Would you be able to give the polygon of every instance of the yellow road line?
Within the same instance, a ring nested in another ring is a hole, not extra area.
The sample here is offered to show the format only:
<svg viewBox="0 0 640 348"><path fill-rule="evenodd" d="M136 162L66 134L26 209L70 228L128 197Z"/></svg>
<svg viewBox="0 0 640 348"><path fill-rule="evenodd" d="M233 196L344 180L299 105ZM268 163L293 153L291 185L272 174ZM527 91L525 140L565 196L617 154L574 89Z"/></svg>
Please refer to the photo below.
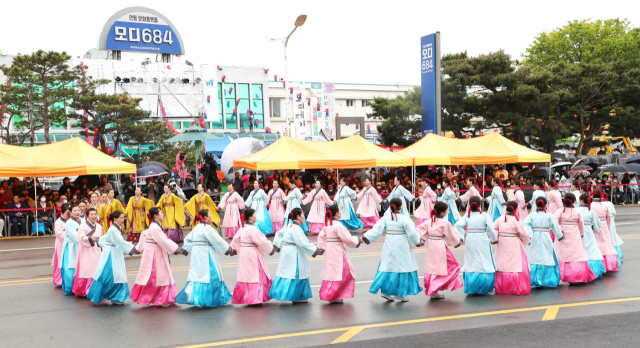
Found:
<svg viewBox="0 0 640 348"><path fill-rule="evenodd" d="M632 298L627 298L604 300L562 304L534 307L511 309L447 316L417 319L356 326L339 328L309 331L258 337L248 338L216 342L185 346L180 348L198 348L220 346L287 338L322 334L336 332L345 332L331 343L342 343L347 341L362 330L369 328L376 328L440 321L449 320L480 317L514 313L518 313L545 310L548 312L551 309L557 311L561 308L585 306L635 301L640 301L640 297L634 297Z"/></svg>
<svg viewBox="0 0 640 348"><path fill-rule="evenodd" d="M556 320L555 319L556 317L560 307L558 306L551 306L549 307L548 307L542 319L542 321Z"/></svg>

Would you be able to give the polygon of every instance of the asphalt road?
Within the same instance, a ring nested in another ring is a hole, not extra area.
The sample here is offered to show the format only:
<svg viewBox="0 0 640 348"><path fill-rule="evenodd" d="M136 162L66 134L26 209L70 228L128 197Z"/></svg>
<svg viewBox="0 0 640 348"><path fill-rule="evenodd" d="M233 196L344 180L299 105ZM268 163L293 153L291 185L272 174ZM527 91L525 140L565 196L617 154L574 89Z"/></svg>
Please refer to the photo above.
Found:
<svg viewBox="0 0 640 348"><path fill-rule="evenodd" d="M321 281L322 256L310 261L311 283L314 296L307 304L292 304L273 300L261 306L250 307L230 305L213 309L205 309L183 305L172 306L168 308L146 307L130 303L122 307L92 304L89 300L63 296L61 289L52 285L50 262L53 251L54 238L0 240L0 335L4 347L112 347L116 346L141 347L276 346L280 347L323 346L333 343L359 347L470 346L575 346L579 344L596 346L638 347L640 342L637 324L640 320L640 232L637 228L640 216L639 207L617 207L618 232L626 243L622 247L625 257L622 269L590 284L578 286L562 284L557 289L535 290L528 296L489 295L485 296L466 296L461 290L445 292L446 300L431 300L423 294L410 297L410 303L388 302L367 291L375 274L382 246L381 240L349 251L356 274L356 296L342 304L330 304L320 301L317 296ZM189 257L171 256L171 264L179 290L186 284ZM230 290L234 288L238 259L220 255L223 276ZM126 263L129 274L129 286L133 284L139 263L139 257L126 257ZM415 249L421 276L424 265L425 249ZM275 274L278 259L268 256L270 271ZM463 263L463 250L455 249L453 254Z"/></svg>

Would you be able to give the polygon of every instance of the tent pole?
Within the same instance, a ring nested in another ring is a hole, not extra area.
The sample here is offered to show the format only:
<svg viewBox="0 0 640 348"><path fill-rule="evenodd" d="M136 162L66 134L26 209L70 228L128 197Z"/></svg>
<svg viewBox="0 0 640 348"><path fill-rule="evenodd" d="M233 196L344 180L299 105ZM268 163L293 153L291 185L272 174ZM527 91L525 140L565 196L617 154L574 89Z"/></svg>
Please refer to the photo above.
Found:
<svg viewBox="0 0 640 348"><path fill-rule="evenodd" d="M417 192L418 190L418 188L416 184L416 171L415 162L414 162L412 167L413 181L412 186L414 187L414 191ZM416 208L415 205L415 196L414 199L412 203L413 205L413 211L414 213Z"/></svg>
<svg viewBox="0 0 640 348"><path fill-rule="evenodd" d="M33 179L34 191L34 196L35 208L37 208L37 201L38 203L37 196L37 185L36 183L37 177L34 177ZM35 210L34 213L34 220L36 223L36 237L38 234L38 223L37 218L35 218L37 215L37 210ZM33 234L33 231L31 231L31 234Z"/></svg>

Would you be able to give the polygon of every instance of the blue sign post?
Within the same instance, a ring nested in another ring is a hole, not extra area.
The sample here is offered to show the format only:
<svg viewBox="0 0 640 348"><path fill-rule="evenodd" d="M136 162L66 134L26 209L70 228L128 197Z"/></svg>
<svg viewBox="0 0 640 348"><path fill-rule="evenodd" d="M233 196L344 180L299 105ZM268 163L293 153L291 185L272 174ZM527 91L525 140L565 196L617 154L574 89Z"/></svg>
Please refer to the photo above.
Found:
<svg viewBox="0 0 640 348"><path fill-rule="evenodd" d="M441 121L441 117L440 68L440 35L438 31L436 33L421 37L421 103L424 110L422 117L422 135L433 133L440 134Z"/></svg>

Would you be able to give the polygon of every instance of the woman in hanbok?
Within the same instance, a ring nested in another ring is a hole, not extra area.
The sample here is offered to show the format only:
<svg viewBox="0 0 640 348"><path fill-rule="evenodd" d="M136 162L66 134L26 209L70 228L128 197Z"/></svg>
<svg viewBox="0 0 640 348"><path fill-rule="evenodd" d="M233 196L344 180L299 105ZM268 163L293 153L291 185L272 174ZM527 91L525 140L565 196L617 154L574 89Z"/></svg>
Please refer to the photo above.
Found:
<svg viewBox="0 0 640 348"><path fill-rule="evenodd" d="M284 198L286 197L282 189L280 189L280 185L279 181L275 180L272 183L272 188L269 192L267 202L268 200L268 206L269 216L273 227L273 231L278 231L283 228L284 224L284 213L285 215Z"/></svg>
<svg viewBox="0 0 640 348"><path fill-rule="evenodd" d="M554 235L556 240L563 240L563 233L554 215L546 211L546 198L542 197L538 197L530 214L524 220L525 227L530 236L530 245L525 248L529 259L531 287L548 287L553 288L557 287L560 281L560 269L553 242L550 233Z"/></svg>
<svg viewBox="0 0 640 348"><path fill-rule="evenodd" d="M62 263L63 248L65 237L65 224L70 217L70 207L68 203L66 203L61 205L61 215L56 221L54 227L55 236L56 236L54 249L54 253L51 264L51 267L53 267L53 275L52 277L54 286L58 286L62 285L61 265Z"/></svg>
<svg viewBox="0 0 640 348"><path fill-rule="evenodd" d="M254 183L254 188L250 195L244 203L245 207L250 207L256 211L257 221L255 227L259 229L264 235L270 235L274 233L273 226L270 217L269 213L266 206L267 204L268 198L264 191L260 187L257 179Z"/></svg>
<svg viewBox="0 0 640 348"><path fill-rule="evenodd" d="M495 294L525 295L531 293L531 285L528 261L523 245L523 243L527 246L530 242L530 236L523 224L515 215L517 208L517 202L511 201L507 203L505 217L494 221L494 229L498 235L498 241L494 256L496 268Z"/></svg>
<svg viewBox="0 0 640 348"><path fill-rule="evenodd" d="M211 209L202 209L193 217L198 223L185 239L184 250L191 253L191 257L187 282L184 288L175 299L176 303L193 305L201 307L220 307L231 301L232 296L224 282L217 253L221 253L225 255L233 255L234 251L222 238L216 230L211 226L213 217Z"/></svg>
<svg viewBox="0 0 640 348"><path fill-rule="evenodd" d="M581 189L581 183L575 179L571 182L571 191L578 199L579 200L575 203L575 207L578 208L580 205L579 198L580 198L582 194Z"/></svg>
<svg viewBox="0 0 640 348"><path fill-rule="evenodd" d="M618 261L618 266L621 266L621 261L624 257L620 247L625 242L618 236L615 221L616 211L614 206L612 202L608 199L608 195L604 192L604 205L608 207L611 215L611 223L609 227L610 236L615 249L617 253Z"/></svg>
<svg viewBox="0 0 640 348"><path fill-rule="evenodd" d="M443 202L436 202L432 214L432 219L423 223L416 228L418 232L425 243L427 248L425 261L424 278L425 294L433 299L443 299L446 297L439 292L445 290L453 291L463 286L463 282L459 279L460 265L451 251L446 244L447 243L455 248L459 247L463 241L447 219L448 205Z"/></svg>
<svg viewBox="0 0 640 348"><path fill-rule="evenodd" d="M233 238L240 227L241 223L241 219L240 210L245 208L244 202L242 198L233 188L233 184L228 184L228 192L223 196L218 207L218 210L225 210L222 226L225 231L225 236L228 238Z"/></svg>
<svg viewBox="0 0 640 348"><path fill-rule="evenodd" d="M356 195L356 198L360 203L356 212L360 217L364 226L363 228L372 228L379 219L378 210L378 206L383 200L375 189L371 184L371 180L369 178L365 178L363 189Z"/></svg>
<svg viewBox="0 0 640 348"><path fill-rule="evenodd" d="M305 302L312 297L312 294L309 282L310 272L307 256L316 257L320 251L314 244L310 243L300 226L304 220L303 211L299 208L294 208L290 214L288 219L292 221L290 225L279 231L278 231L274 240L274 245L279 249L281 254L279 260L276 276L273 281L269 293L269 297L283 301L291 301L295 303Z"/></svg>
<svg viewBox="0 0 640 348"><path fill-rule="evenodd" d="M564 208L557 210L554 214L563 232L563 238L557 238L554 243L555 248L557 252L560 269L560 274L562 282L575 283L589 283L597 278L589 266L586 252L582 242L582 238L584 234L584 223L581 213L573 206L576 198L572 193L567 193L564 198Z"/></svg>
<svg viewBox="0 0 640 348"><path fill-rule="evenodd" d="M77 237L79 241L78 246L77 262L76 271L74 279L73 291L76 297L86 297L90 289L101 255L101 250L92 239L93 235L98 237L102 235L102 227L97 222L97 211L90 208L86 221L79 226L77 233Z"/></svg>
<svg viewBox="0 0 640 348"><path fill-rule="evenodd" d="M582 240L582 242L586 252L589 266L594 274L599 278L606 272L603 261L603 257L596 240L595 233L601 233L601 222L596 213L591 210L591 198L587 193L580 195L580 205L577 210L579 211L582 216L584 225L584 234Z"/></svg>
<svg viewBox="0 0 640 348"><path fill-rule="evenodd" d="M476 185L475 179L474 177L471 177L467 178L467 190L464 194L459 197L462 202L469 202L472 197L475 197L482 198L482 196L477 189L475 183ZM470 205L468 203L467 206L465 213L466 214L468 215L470 209Z"/></svg>
<svg viewBox="0 0 640 348"><path fill-rule="evenodd" d="M377 239L386 231L381 257L375 277L369 290L371 294L376 294L380 291L382 297L388 301L393 301L397 299L403 302L408 302L407 295L418 295L422 290L417 274L417 264L413 250L414 245L419 247L424 245L411 218L402 214L403 204L401 198L395 198L390 201L390 206L381 219L367 232L361 238L362 242L369 244Z"/></svg>
<svg viewBox="0 0 640 348"><path fill-rule="evenodd" d="M104 225L102 223L102 216L105 215L106 209L106 207L101 204L100 201L100 197L98 193L95 192L91 194L90 199L87 205L87 209L88 209L92 208L96 210L98 214L98 218L97 222L103 226L103 231L107 231L104 229Z"/></svg>
<svg viewBox="0 0 640 348"><path fill-rule="evenodd" d="M352 200L356 198L356 193L346 185L344 176L339 180L339 188L334 199L335 204L339 207L340 213L340 221L344 227L345 227L350 231L354 231L363 228L364 226L363 222L357 217L352 205Z"/></svg>
<svg viewBox="0 0 640 348"><path fill-rule="evenodd" d="M205 192L202 184L198 184L197 189L198 193L192 197L189 201L185 206L186 211L191 218L191 226L192 228L199 223L195 218L195 216L200 210L205 209L209 210L211 213L211 219L212 223L216 225L220 225L220 218L217 212L218 208L213 201L209 195Z"/></svg>
<svg viewBox="0 0 640 348"><path fill-rule="evenodd" d="M109 207L110 209L108 194L106 193L102 193L100 197L99 208L97 209L99 217L99 220L102 226L103 231L104 231L108 230L109 226L109 214L110 216Z"/></svg>
<svg viewBox="0 0 640 348"><path fill-rule="evenodd" d="M551 214L555 214L555 212L563 207L563 202L561 193L557 190L557 185L555 181L554 180L553 185L553 186L549 185L549 192L547 193L548 197L548 209Z"/></svg>
<svg viewBox="0 0 640 348"><path fill-rule="evenodd" d="M138 242L141 233L148 228L148 210L156 204L149 199L143 197L141 187L136 187L134 196L130 198L127 207L127 214L130 218L128 222L129 226L127 237L127 241L134 242ZM122 223L119 227L123 227Z"/></svg>
<svg viewBox="0 0 640 348"><path fill-rule="evenodd" d="M421 186L423 191L421 196L419 197L420 203L419 207L414 210L414 215L417 219L416 226L417 226L430 219L433 207L437 199L436 193L432 190L430 185L428 183L427 178L421 182Z"/></svg>
<svg viewBox="0 0 640 348"><path fill-rule="evenodd" d="M88 203L86 199L83 199L79 201L78 206L80 209L80 215L81 225L82 223L83 225L87 218L87 203Z"/></svg>
<svg viewBox="0 0 640 348"><path fill-rule="evenodd" d="M301 202L304 204L312 203L307 220L309 224L309 231L314 234L319 234L322 230L324 226L324 222L326 211L326 205L332 205L333 203L322 187L320 181L316 181L314 190Z"/></svg>
<svg viewBox="0 0 640 348"><path fill-rule="evenodd" d="M591 210L595 212L600 220L601 224L601 228L600 233L595 234L596 241L603 256L603 263L607 272L619 270L618 257L609 231L609 227L611 223L611 213L606 204L602 201L603 193L599 190L595 190L592 195L593 199L591 206Z"/></svg>
<svg viewBox="0 0 640 348"><path fill-rule="evenodd" d="M398 198L402 204L402 206L397 208L399 212L406 217L410 217L409 209L407 208L406 201L408 200L410 204L415 199L413 195L403 186L402 186L398 177L394 177L393 183L394 187L388 197L383 201L385 202L393 200L394 198Z"/></svg>
<svg viewBox="0 0 640 348"><path fill-rule="evenodd" d="M188 252L169 239L162 229L162 224L165 220L164 213L157 207L152 207L149 212L151 222L150 227L141 234L139 243L135 246L133 254L143 253L137 277L130 295L131 300L139 304L144 305L155 304L153 305L165 307L175 303L175 298L178 293L174 280L169 262L168 253L176 255L180 253L186 256ZM166 199L161 196L161 200Z"/></svg>
<svg viewBox="0 0 640 348"><path fill-rule="evenodd" d="M159 200L156 206L161 209L164 219L162 222L162 228L171 240L177 243L181 243L184 239L182 228L185 223L185 213L182 199L173 194L169 185L164 185L164 194L158 198Z"/></svg>
<svg viewBox="0 0 640 348"><path fill-rule="evenodd" d="M116 210L120 210L121 211L125 214L125 219L127 216L126 209L125 209L120 201L120 200L115 197L115 192L113 189L109 189L108 194L108 214L110 214Z"/></svg>
<svg viewBox="0 0 640 348"><path fill-rule="evenodd" d="M300 208L303 200L303 196L296 184L295 180L289 181L289 191L286 197L282 198L287 203L285 213L285 219L283 224L283 228L287 227L289 223L288 217L291 211L296 208ZM305 218L301 227L305 233L309 232L309 227Z"/></svg>
<svg viewBox="0 0 640 348"><path fill-rule="evenodd" d="M447 204L449 209L448 210L447 219L453 226L460 219L460 215L458 210L456 201L457 199L457 195L454 191L449 179L445 178L443 182L445 186L444 193L438 200Z"/></svg>
<svg viewBox="0 0 640 348"><path fill-rule="evenodd" d="M491 195L491 203L487 212L492 218L494 222L498 220L501 216L505 215L505 207L506 203L504 198L502 189L500 179L493 177L493 187Z"/></svg>
<svg viewBox="0 0 640 348"><path fill-rule="evenodd" d="M523 190L523 184L521 181L518 183L518 187L516 190L514 198L514 201L518 203L518 207L517 211L518 217L519 219L524 220L526 219L529 213L527 208L527 204L525 198Z"/></svg>
<svg viewBox="0 0 640 348"><path fill-rule="evenodd" d="M324 264L321 276L323 280L319 292L319 296L322 301L327 301L333 303L342 303L344 299L353 298L355 290L355 273L346 249L347 247L356 248L360 246L360 238L353 236L345 226L340 219L342 212L337 206L331 206L326 213L327 224L318 237L318 248L322 250L322 255L326 254L324 260Z"/></svg>
<svg viewBox="0 0 640 348"><path fill-rule="evenodd" d="M231 243L231 247L236 251L239 256L237 275L235 287L233 293L232 304L255 305L261 304L270 300L269 293L272 283L270 273L264 255L273 255L277 248L253 225L256 221L256 215L254 209L248 208L244 213L246 220L235 235Z"/></svg>
<svg viewBox="0 0 640 348"><path fill-rule="evenodd" d="M74 276L76 271L78 248L78 229L81 223L79 218L80 216L80 211L79 206L75 205L71 207L70 219L65 222L65 236L62 249L62 259L60 264L62 280L62 287L64 294L68 296L73 295Z"/></svg>
<svg viewBox="0 0 640 348"><path fill-rule="evenodd" d="M483 214L481 209L482 201L481 197L472 197L469 201L469 212L462 217L454 226L463 241L465 245L464 254L464 264L460 270L463 274L464 293L469 294L478 295L490 293L494 291L495 278L495 264L492 253L491 244L497 244L497 237L493 228L493 222L488 214Z"/></svg>
<svg viewBox="0 0 640 348"><path fill-rule="evenodd" d="M122 234L124 223L124 215L122 211L117 210L111 213L111 217L112 225L104 236L100 237L94 235L91 239L102 248L102 253L93 278L93 282L87 296L93 303L99 303L104 299L110 300L112 305L123 305L129 298L130 291L128 285L124 254L132 255L135 252L133 244L124 240Z"/></svg>

